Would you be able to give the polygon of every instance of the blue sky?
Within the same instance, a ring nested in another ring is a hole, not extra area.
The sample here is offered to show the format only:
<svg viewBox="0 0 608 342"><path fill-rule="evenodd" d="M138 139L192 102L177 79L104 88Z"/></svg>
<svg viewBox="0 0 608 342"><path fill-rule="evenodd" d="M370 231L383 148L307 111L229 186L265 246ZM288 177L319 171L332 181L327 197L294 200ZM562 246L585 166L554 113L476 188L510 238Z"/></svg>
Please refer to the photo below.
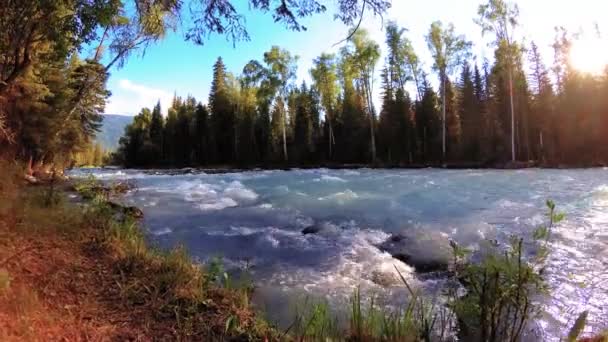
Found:
<svg viewBox="0 0 608 342"><path fill-rule="evenodd" d="M348 28L338 21L333 21L331 1L327 1L330 5L327 13L314 16L303 21L308 28L307 32L292 32L273 22L271 15L258 12L248 12L245 5L246 23L252 40L245 42L237 42L235 46L223 37L212 36L203 47L184 41L182 29L170 34L163 40L147 49L144 56L132 56L122 68L112 70L108 85L113 94L106 107L106 113L134 115L144 106L151 107L160 99L165 111L174 93L185 96L189 94L206 103L212 76L212 67L218 56L222 56L229 71L239 74L245 64L252 59L262 59L263 53L275 44L299 56L298 71L298 80L310 80L309 71L313 59L322 53L337 51L341 46L333 46L346 36ZM412 40L417 53L421 56L427 71L431 72L432 63L424 37L433 21L453 22L457 30L475 43L474 52L480 57L492 58L492 49L487 46L490 37L482 37L479 27L472 21L476 16L478 6L483 0L393 0L393 6L384 19L394 20L409 30L406 34ZM554 36L554 26L561 25L573 31L581 30L592 32L594 22L598 22L601 28L608 12L608 5L605 0L517 0L520 10L520 27L517 32L520 39L529 42L534 39L541 48L547 63L551 63L552 53L550 46ZM367 16L362 24L384 50L384 33L380 17ZM607 53L605 47L588 53ZM376 76L377 91L379 81ZM234 0L238 3L246 0ZM383 61L377 66L382 67Z"/></svg>

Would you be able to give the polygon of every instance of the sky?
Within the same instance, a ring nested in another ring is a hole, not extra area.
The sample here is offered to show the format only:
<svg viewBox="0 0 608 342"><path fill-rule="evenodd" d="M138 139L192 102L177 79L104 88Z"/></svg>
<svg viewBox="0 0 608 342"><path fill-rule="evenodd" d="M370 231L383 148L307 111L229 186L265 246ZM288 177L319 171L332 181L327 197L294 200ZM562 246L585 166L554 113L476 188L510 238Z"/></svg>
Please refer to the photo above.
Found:
<svg viewBox="0 0 608 342"><path fill-rule="evenodd" d="M271 15L258 12L249 12L245 6L246 24L251 40L234 44L220 36L211 36L202 47L185 41L182 28L170 33L161 41L147 48L143 56L132 55L123 67L112 69L108 85L112 93L104 111L108 114L136 115L143 107L153 107L159 99L164 112L175 94L183 97L190 95L206 104L212 78L212 66L220 55L229 70L238 75L246 63L253 59L261 60L264 52L277 45L299 56L297 76L299 83L304 80L310 83L309 71L314 58L325 52L335 52L346 43L335 45L347 36L348 27L339 21L333 21L332 0L328 0L328 11L302 21L308 29L304 32L293 32L272 21ZM392 7L384 17L385 20L393 20L408 30L407 35L424 64L424 69L431 74L431 79L438 78L431 72L432 62L425 38L432 22L438 20L455 25L455 31L474 43L473 51L481 65L483 58L492 58L493 49L487 45L491 40L491 36L482 37L480 27L472 21L477 15L477 9L482 0L392 0ZM520 25L516 32L519 40L526 42L535 41L539 46L547 64L551 64L553 53L551 45L555 35L554 26L563 26L572 32L581 31L591 35L597 22L603 30L602 22L608 15L608 0L516 0L520 10ZM385 35L381 18L367 15L362 25L380 45L384 56L386 49L384 45ZM608 54L608 41L604 40L601 48L588 47L582 54ZM379 70L376 74L375 91L376 105L379 101ZM378 70L384 64L382 59L378 64ZM246 0L234 0L237 4Z"/></svg>

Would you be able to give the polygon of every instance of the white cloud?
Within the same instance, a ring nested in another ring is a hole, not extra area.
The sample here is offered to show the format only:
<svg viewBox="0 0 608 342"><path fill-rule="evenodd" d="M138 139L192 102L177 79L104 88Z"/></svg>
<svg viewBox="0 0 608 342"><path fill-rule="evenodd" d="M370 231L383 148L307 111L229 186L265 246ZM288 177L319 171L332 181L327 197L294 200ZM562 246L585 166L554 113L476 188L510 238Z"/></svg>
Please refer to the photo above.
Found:
<svg viewBox="0 0 608 342"><path fill-rule="evenodd" d="M112 94L107 103L105 113L110 114L136 115L144 107L151 108L160 100L163 113L166 113L168 107L171 103L173 96L171 92L161 89L157 89L133 82L127 79L121 79L111 88Z"/></svg>

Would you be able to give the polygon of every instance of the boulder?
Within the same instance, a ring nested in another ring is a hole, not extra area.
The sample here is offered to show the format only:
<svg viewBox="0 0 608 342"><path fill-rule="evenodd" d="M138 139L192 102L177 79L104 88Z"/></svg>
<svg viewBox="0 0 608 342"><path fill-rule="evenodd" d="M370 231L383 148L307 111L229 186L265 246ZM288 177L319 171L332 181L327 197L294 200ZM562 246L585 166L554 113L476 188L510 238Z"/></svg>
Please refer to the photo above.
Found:
<svg viewBox="0 0 608 342"><path fill-rule="evenodd" d="M371 274L371 281L376 284L386 288L390 287L403 285L397 274L394 270L391 272L384 272L380 270L374 270Z"/></svg>
<svg viewBox="0 0 608 342"><path fill-rule="evenodd" d="M313 225L305 228L301 231L303 235L314 234L315 234L321 231L322 227L319 225Z"/></svg>
<svg viewBox="0 0 608 342"><path fill-rule="evenodd" d="M136 187L134 184L127 181L120 181L111 185L110 189L112 193L119 194L124 194L131 190L135 189Z"/></svg>
<svg viewBox="0 0 608 342"><path fill-rule="evenodd" d="M301 231L303 235L315 234L327 236L338 234L345 227L335 225L335 224L328 222L322 222L320 223L315 223L312 225L305 228Z"/></svg>
<svg viewBox="0 0 608 342"><path fill-rule="evenodd" d="M412 229L400 233L394 234L378 246L381 250L391 254L394 258L398 259L415 268L417 272L423 273L444 271L448 271L453 261L453 250L451 246L450 241L445 235L440 232L428 230Z"/></svg>
<svg viewBox="0 0 608 342"><path fill-rule="evenodd" d="M110 208L111 208L117 212L122 215L131 217L137 219L141 219L144 215L142 211L138 208L134 206L125 206L115 202L110 201L106 202Z"/></svg>

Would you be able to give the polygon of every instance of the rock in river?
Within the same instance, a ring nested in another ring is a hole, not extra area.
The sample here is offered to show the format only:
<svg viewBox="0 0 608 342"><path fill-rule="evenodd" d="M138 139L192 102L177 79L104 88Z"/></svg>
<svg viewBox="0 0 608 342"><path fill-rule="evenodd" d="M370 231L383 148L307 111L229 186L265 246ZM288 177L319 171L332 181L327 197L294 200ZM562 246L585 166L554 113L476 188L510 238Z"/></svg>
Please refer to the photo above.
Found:
<svg viewBox="0 0 608 342"><path fill-rule="evenodd" d="M322 228L320 225L312 225L308 227L307 227L302 230L302 234L306 235L311 234L315 234L319 232Z"/></svg>
<svg viewBox="0 0 608 342"><path fill-rule="evenodd" d="M417 272L426 273L426 272L447 271L450 265L453 261L453 253L450 241L442 232L411 229L393 235L378 246L381 250L387 252L396 258L415 268Z"/></svg>
<svg viewBox="0 0 608 342"><path fill-rule="evenodd" d="M326 235L330 235L335 234L339 232L341 228L331 223L327 222L324 222L320 223L316 223L312 225L305 228L301 231L303 235L315 234Z"/></svg>

